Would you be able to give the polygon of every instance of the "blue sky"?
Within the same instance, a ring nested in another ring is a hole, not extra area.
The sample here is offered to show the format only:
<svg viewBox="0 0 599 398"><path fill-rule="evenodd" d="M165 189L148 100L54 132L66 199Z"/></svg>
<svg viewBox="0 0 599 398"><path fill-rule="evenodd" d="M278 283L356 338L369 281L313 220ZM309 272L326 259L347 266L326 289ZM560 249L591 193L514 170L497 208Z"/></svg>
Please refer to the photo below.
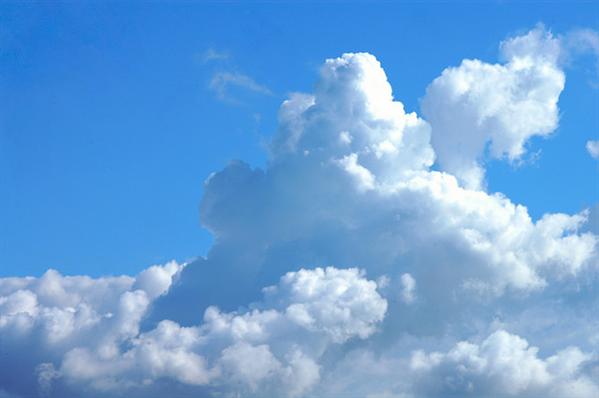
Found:
<svg viewBox="0 0 599 398"><path fill-rule="evenodd" d="M428 84L448 66L457 66L463 58L478 58L487 62L498 62L498 42L541 23L557 35L575 28L599 28L599 4L591 2L514 2L399 4L368 2L308 4L283 3L169 4L33 3L3 3L0 9L0 275L39 275L51 267L67 274L101 275L135 273L150 265L173 259L181 261L207 253L213 238L200 225L198 210L204 179L234 159L241 159L254 166L265 166L265 144L275 131L278 107L291 91L311 92L322 60L347 52L366 51L376 55L386 71L396 97L410 111L420 112L419 102ZM596 61L590 56L578 58L567 67L566 87L560 98L560 125L550 138L532 138L523 166L491 160L487 168L489 191L502 191L516 203L525 204L535 219L547 211L574 213L599 202L598 165L583 148L587 140L599 138L599 94ZM248 77L265 90L229 86L222 99L209 83L219 72ZM218 56L206 60L209 51Z"/></svg>
<svg viewBox="0 0 599 398"><path fill-rule="evenodd" d="M457 397L530 398L595 398L599 396L599 7L596 2L334 2L323 3L129 2L0 3L0 398L144 398L148 397L347 398L436 398Z"/></svg>

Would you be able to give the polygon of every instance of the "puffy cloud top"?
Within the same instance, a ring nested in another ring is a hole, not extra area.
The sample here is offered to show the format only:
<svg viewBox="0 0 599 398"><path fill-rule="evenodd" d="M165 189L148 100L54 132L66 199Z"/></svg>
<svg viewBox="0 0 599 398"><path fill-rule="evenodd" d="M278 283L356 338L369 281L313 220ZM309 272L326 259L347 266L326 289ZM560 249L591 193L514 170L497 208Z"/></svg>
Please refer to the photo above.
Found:
<svg viewBox="0 0 599 398"><path fill-rule="evenodd" d="M342 342L355 335L366 338L374 332L375 323L382 320L387 308L387 303L376 291L376 283L362 279L363 274L356 269L339 270L331 267L325 269L317 268L312 271L303 270L286 274L283 278L279 287L269 288L266 291L271 298L281 296L290 303L285 310L287 317L295 323L310 330L322 330L329 334L334 341Z"/></svg>
<svg viewBox="0 0 599 398"><path fill-rule="evenodd" d="M266 389L276 395L297 396L309 389L319 378L320 369L316 362L330 344L342 343L354 337L364 339L370 336L385 315L388 303L378 293L376 283L366 280L363 273L356 269L339 270L333 267L286 273L279 285L266 288L267 301L253 304L253 311L224 313L213 306L206 310L203 324L185 328L169 320L162 321L153 329L140 334L140 324L160 286L162 294L170 288L161 283L180 271L181 267L172 262L162 267L154 266L144 271L135 279L85 279L91 289L80 297L75 309L66 302L50 308L40 307L36 298L41 286L46 286L46 275L38 280L26 279L32 286L39 282L34 291L19 289L0 298L1 312L0 333L11 338L11 351L35 341L41 350L27 358L27 372L34 376L37 368L38 380L48 393L54 383L60 387L85 384L101 394L122 396L131 387L142 391L151 384L165 378L190 386L222 385L227 379L238 382L225 390L261 395ZM102 312L88 299L106 284L122 291L110 312ZM55 287L73 281L52 271ZM20 393L31 395L30 386L22 385ZM14 352L2 362L3 368L8 366ZM150 286L148 291L135 288L142 285ZM55 289L54 294L60 298L60 289ZM12 328L18 328L18 333L10 334Z"/></svg>
<svg viewBox="0 0 599 398"><path fill-rule="evenodd" d="M363 188L371 188L376 180L381 183L392 183L432 166L434 154L429 144L431 127L414 113L406 113L402 103L393 99L392 90L383 69L374 56L366 53L344 54L341 58L327 60L321 69L320 76L314 95L296 94L283 103L280 114L280 129L272 145L272 153L275 160L294 154L306 157L308 162L321 161L334 162L353 176Z"/></svg>
<svg viewBox="0 0 599 398"><path fill-rule="evenodd" d="M538 27L525 35L501 42L501 54L506 60L506 64L490 64L477 60L464 60L460 66L445 69L441 76L434 80L428 88L422 103L423 113L432 126L432 143L442 168L455 175L469 187L478 188L483 185L484 171L481 162L487 150L492 158L507 158L511 161L521 158L525 152L525 145L531 136L546 136L557 128L559 116L557 103L565 83L565 76L558 63L560 48L560 41L542 27Z"/></svg>

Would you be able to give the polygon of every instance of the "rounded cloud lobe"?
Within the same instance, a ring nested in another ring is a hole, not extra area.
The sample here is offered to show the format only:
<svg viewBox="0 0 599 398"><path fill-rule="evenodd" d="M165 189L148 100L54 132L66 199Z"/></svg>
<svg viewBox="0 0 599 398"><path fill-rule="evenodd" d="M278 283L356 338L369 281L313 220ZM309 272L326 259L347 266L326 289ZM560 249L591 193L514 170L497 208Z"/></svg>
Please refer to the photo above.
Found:
<svg viewBox="0 0 599 398"><path fill-rule="evenodd" d="M558 65L560 42L540 27L500 45L505 65L466 59L459 67L449 68L430 84L423 102L424 120L395 99L383 68L373 55L360 52L325 61L313 94L293 94L280 106L278 131L269 148L269 164L263 171L236 160L207 179L201 205L202 222L216 237L208 256L184 265L174 263L150 267L135 277L98 278L64 277L52 269L39 278L0 278L0 334L2 349L0 384L5 393L26 396L146 396L150 393L183 396L334 396L355 397L537 396L590 398L597 394L597 319L587 315L597 308L597 235L585 228L589 214L547 214L534 222L526 209L500 194L482 191L485 153L494 158L520 159L530 136L550 134L558 124L557 102L564 85L564 73ZM543 310L557 304L564 310L558 315ZM563 337L577 335L573 346Z"/></svg>
<svg viewBox="0 0 599 398"><path fill-rule="evenodd" d="M442 74L431 83L422 102L423 114L433 127L432 144L438 157L439 164L444 170L453 174L469 187L478 188L483 185L484 169L481 163L486 152L493 158L506 158L512 161L520 159L525 152L525 144L532 136L546 136L558 127L558 100L565 84L565 74L558 65L561 49L559 40L541 26L524 35L501 42L501 55L506 60L506 64L489 64L476 59L463 61L460 66L445 69Z"/></svg>

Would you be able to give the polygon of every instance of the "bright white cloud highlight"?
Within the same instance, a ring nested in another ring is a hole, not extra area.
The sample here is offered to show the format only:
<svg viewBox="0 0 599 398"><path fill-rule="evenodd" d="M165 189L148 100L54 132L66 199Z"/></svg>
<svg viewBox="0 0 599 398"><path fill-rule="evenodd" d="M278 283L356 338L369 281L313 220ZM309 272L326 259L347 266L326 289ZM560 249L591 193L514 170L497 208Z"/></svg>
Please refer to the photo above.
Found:
<svg viewBox="0 0 599 398"><path fill-rule="evenodd" d="M441 75L431 83L422 102L423 114L432 126L432 143L442 169L456 175L468 187L477 188L483 186L484 172L483 160L487 151L489 156L497 159L506 158L512 162L524 156L526 142L533 136L546 136L557 128L559 119L558 100L565 83L565 76L558 63L561 47L558 39L541 26L524 35L501 42L501 55L506 60L506 64L491 64L476 60L464 60L460 66L445 69Z"/></svg>

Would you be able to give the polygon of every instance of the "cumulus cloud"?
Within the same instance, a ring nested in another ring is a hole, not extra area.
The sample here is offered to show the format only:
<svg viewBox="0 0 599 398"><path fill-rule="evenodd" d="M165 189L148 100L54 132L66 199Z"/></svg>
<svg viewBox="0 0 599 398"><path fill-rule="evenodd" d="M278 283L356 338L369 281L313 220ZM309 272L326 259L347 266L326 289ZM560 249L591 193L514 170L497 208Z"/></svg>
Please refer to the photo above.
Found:
<svg viewBox="0 0 599 398"><path fill-rule="evenodd" d="M183 268L173 262L162 267L154 266L144 271L135 278L97 279L64 277L52 270L39 279L28 279L26 285L6 289L0 300L2 304L0 332L12 345L3 349L16 350L35 342L39 350L26 358L25 377L37 375L38 390L49 395L53 390L53 384L59 384L59 388L88 388L111 396L120 395L133 388L143 389L164 377L189 386L223 386L226 391L241 392L246 396L255 393L260 396L267 390L278 396L299 396L319 380L320 368L317 362L330 344L340 344L352 338L365 339L376 332L376 326L385 316L387 301L378 294L376 283L366 279L361 271L354 269L319 268L287 273L276 286L265 288L265 302L254 303L250 311L225 313L212 306L205 311L203 323L190 327L183 327L173 321L163 320L153 329L140 334L140 322L154 298L168 290L173 278ZM106 288L114 301L101 306L95 301L95 296ZM2 368L7 369L17 352L2 360ZM62 293L66 285L76 292L66 300ZM24 384L17 393L28 395L32 393ZM4 372L3 379L22 375ZM54 289L47 290L49 278Z"/></svg>
<svg viewBox="0 0 599 398"><path fill-rule="evenodd" d="M213 278L227 278L241 268L238 301L232 300L230 309L255 298L260 285L273 283L283 267L316 266L327 264L364 267L378 276L386 273L395 278L407 272L429 289L438 282L428 271L428 265L443 279L444 291L474 289L499 295L507 288L527 291L543 288L548 279L574 275L588 264L595 255L596 237L591 234L578 234L577 229L586 222L586 213L575 215L549 214L534 223L524 206L514 204L505 196L464 188L452 174L430 170L435 154L429 143L431 130L429 124L414 113L406 113L402 104L394 99L383 69L375 58L368 54L347 54L325 62L314 95L296 94L283 103L280 115L280 129L271 146L271 161L267 170L253 170L243 162L236 162L207 179L201 210L203 223L216 237L216 243L209 256L187 272L209 268ZM199 277L188 277L187 282L200 284L188 292L202 290L209 301L224 302L231 300ZM523 51L514 43L512 52ZM184 286L173 297L184 292Z"/></svg>
<svg viewBox="0 0 599 398"><path fill-rule="evenodd" d="M558 62L561 50L560 41L542 27L538 27L525 35L509 39L501 43L500 49L504 64L490 64L476 59L462 61L460 66L447 68L428 88L422 103L423 114L432 126L432 143L442 169L456 175L468 187L477 188L483 186L484 172L483 162L485 154L496 159L506 158L513 162L524 156L526 142L533 136L546 136L557 128L559 119L558 100L565 83L565 75Z"/></svg>
<svg viewBox="0 0 599 398"><path fill-rule="evenodd" d="M592 319L579 317L596 310L597 234L586 222L595 213L547 214L534 221L526 208L499 193L491 194L482 190L484 153L514 161L523 156L529 137L549 134L558 124L557 102L565 81L558 62L561 43L541 27L502 43L503 65L466 59L459 67L446 69L429 87L423 103L423 118L396 99L380 62L368 53L345 54L324 62L313 93L294 93L280 106L278 131L270 144L267 168L257 170L238 160L207 178L200 208L202 223L216 238L208 255L183 266L175 263L150 267L135 277L65 277L51 270L39 278L0 278L0 335L6 355L0 357L3 368L14 362L11 372L0 374L0 387L11 394L65 396L143 396L161 394L184 396L379 396L412 397L461 396L560 396L566 389L583 398L595 396L597 338ZM508 330L508 326L529 337L538 349ZM235 79L225 77L217 84L225 90ZM560 315L538 310L559 305ZM566 343L566 336L576 336L574 345Z"/></svg>
<svg viewBox="0 0 599 398"><path fill-rule="evenodd" d="M416 379L414 390L418 391L418 396L445 396L449 393L458 396L529 397L545 396L550 397L591 397L599 394L599 385L585 371L584 366L592 360L592 356L574 347L569 347L545 359L538 357L538 348L530 346L525 339L499 329L479 344L463 341L458 343L446 353L435 352L427 354L421 351L414 352L410 360L410 367Z"/></svg>
<svg viewBox="0 0 599 398"><path fill-rule="evenodd" d="M155 266L143 272L136 278L125 276L93 279L86 276L64 276L54 270L49 270L39 278L0 278L0 334L3 354L0 358L0 367L13 371L0 373L0 385L14 387L16 393L31 396L38 392L46 394L59 374L56 367L67 353L79 346L88 347L93 346L100 355L109 356L118 350L118 346L139 334L139 323L154 299L168 290L172 281L181 270L182 266L172 262L161 267ZM38 390L30 390L38 385Z"/></svg>
<svg viewBox="0 0 599 398"><path fill-rule="evenodd" d="M193 300L203 309L216 302L230 311L260 298L260 287L272 283L285 271L330 264L343 268L357 266L367 269L369 275L381 281L381 291L388 300L389 311L380 333L368 339L373 345L386 344L404 333L441 336L449 329L460 338L494 319L484 308L490 301L498 304L519 296L521 303L544 300L554 284L576 284L580 273L594 272L597 259L597 236L582 230L589 214L548 214L533 222L525 206L512 203L508 198L463 185L452 173L431 170L436 155L430 142L436 128L395 100L382 66L371 54L347 54L324 63L313 94L294 93L281 105L278 131L272 142L267 170L253 169L239 160L207 179L201 207L202 221L217 239L209 255L186 268L180 283L157 302L152 317L157 320L170 314L183 324L193 324L193 315L175 307L177 302ZM554 43L550 34L538 29L523 36L506 41L502 49L511 62L547 63L547 73L558 77L563 86L563 73L554 66ZM520 94L505 99L506 103L528 96L535 105L538 86L521 83ZM511 64L494 68L502 71L496 79L509 79L520 70ZM509 145L497 132L495 144L516 156L517 139ZM230 282L237 288L234 298L217 287ZM511 110L501 117L507 126ZM297 310L297 319L303 319L302 312Z"/></svg>
<svg viewBox="0 0 599 398"><path fill-rule="evenodd" d="M539 349L520 336L499 329L480 339L458 341L441 350L412 349L413 343L403 341L398 344L389 346L381 353L360 348L349 351L344 358L335 365L317 391L317 396L378 397L411 397L427 398L450 397L546 397L560 398L565 396L589 398L599 393L599 385L596 380L597 364L596 356L574 347L566 347L556 352L541 356ZM362 370L356 370L356 363L361 364ZM426 340L420 340L420 344L427 344Z"/></svg>

